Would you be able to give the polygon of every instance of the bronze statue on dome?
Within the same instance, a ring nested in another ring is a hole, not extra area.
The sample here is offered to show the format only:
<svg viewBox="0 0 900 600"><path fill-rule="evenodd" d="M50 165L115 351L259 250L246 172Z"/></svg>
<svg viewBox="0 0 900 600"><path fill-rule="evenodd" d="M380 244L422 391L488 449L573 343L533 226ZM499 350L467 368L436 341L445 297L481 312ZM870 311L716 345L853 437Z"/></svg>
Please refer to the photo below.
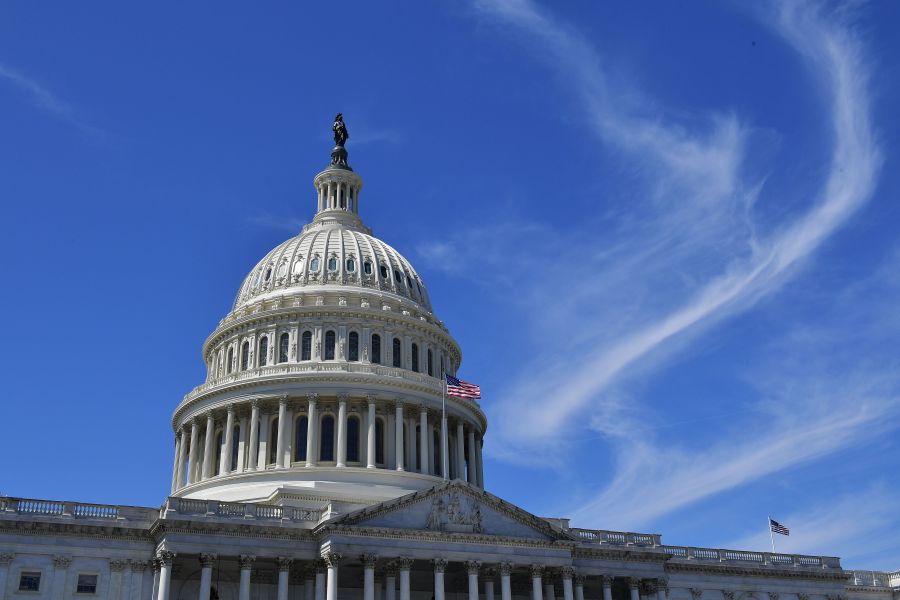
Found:
<svg viewBox="0 0 900 600"><path fill-rule="evenodd" d="M337 113L333 126L334 139L336 146L344 146L345 143L349 136L347 129L343 120L342 113Z"/></svg>

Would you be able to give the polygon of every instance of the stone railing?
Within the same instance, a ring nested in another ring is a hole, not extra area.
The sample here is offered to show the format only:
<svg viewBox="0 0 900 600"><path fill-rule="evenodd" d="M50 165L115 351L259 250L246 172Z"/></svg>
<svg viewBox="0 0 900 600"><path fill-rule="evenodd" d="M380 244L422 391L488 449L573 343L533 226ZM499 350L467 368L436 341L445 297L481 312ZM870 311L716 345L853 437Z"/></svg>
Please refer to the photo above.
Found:
<svg viewBox="0 0 900 600"><path fill-rule="evenodd" d="M647 534L627 532L621 532L575 528L570 528L568 531L577 538L588 543L594 543L627 546L656 547L661 546L661 536L658 534Z"/></svg>
<svg viewBox="0 0 900 600"><path fill-rule="evenodd" d="M198 516L216 518L250 520L266 520L288 522L311 522L315 523L321 520L323 511L319 510L251 503L234 503L211 500L202 500L172 497L168 497L161 511L162 518L174 518L181 515L193 517Z"/></svg>
<svg viewBox="0 0 900 600"><path fill-rule="evenodd" d="M122 521L139 520L148 521L156 518L156 513L154 509L139 507L72 502L68 501L55 501L7 497L0 497L0 513L14 513L20 515L46 516L70 519L90 519L110 521Z"/></svg>
<svg viewBox="0 0 900 600"><path fill-rule="evenodd" d="M828 568L841 569L840 560L836 557L828 557L788 554L720 549L674 546L662 546L662 550L673 555L674 559L694 561L740 563L764 566L777 566L801 568Z"/></svg>
<svg viewBox="0 0 900 600"><path fill-rule="evenodd" d="M864 571L866 570L851 570L848 585L854 586L871 587L900 588L900 571L896 572Z"/></svg>

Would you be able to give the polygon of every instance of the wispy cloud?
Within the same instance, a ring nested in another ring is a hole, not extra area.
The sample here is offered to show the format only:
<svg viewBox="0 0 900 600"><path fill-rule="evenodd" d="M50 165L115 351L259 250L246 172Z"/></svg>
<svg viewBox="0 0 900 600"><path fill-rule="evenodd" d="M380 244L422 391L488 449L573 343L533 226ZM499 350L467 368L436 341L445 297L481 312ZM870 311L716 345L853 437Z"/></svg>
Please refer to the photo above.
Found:
<svg viewBox="0 0 900 600"><path fill-rule="evenodd" d="M580 102L586 122L599 141L620 151L638 167L648 193L625 215L600 216L591 229L564 232L544 231L539 250L521 260L528 272L508 273L528 319L557 334L540 336L542 353L524 367L530 376L509 379L528 382L501 390L492 415L500 441L492 445L493 452L511 460L543 454L551 464L569 448L572 428L584 413L596 415L589 426L605 435L618 453L617 471L612 482L575 513L585 519L616 518L616 526L633 526L698 500L792 466L807 463L854 444L883 425L884 414L896 406L882 372L863 371L834 387L858 400L852 410L840 406L834 395L816 394L814 403L783 397L791 413L776 432L756 423L701 452L679 447L658 447L652 437L637 439L627 434L653 409L622 394L617 386L639 370L648 369L728 316L748 309L789 282L806 259L871 197L882 160L869 122L868 69L861 46L840 14L829 14L803 3L776 4L762 20L802 57L821 89L823 102L830 110L834 142L827 177L801 202L786 202L786 194L766 187L763 176L753 176L748 153L755 131L729 110L675 119L667 109L621 81L612 81L598 52L579 31L528 0L476 0L478 15L525 39ZM450 238L421 246L424 259L453 255L458 268L470 252L465 231ZM557 279L561 264L578 264L592 274L562 294L549 283ZM794 207L787 219L772 227L754 215L754 207L762 201ZM504 237L519 255L534 246L530 235ZM602 225L604 246L599 248L592 232ZM640 493L647 480L654 481L654 494ZM476 269L465 274L488 272L496 286L496 270ZM492 255L480 248L473 261Z"/></svg>
<svg viewBox="0 0 900 600"><path fill-rule="evenodd" d="M8 66L0 63L0 79L5 80L14 87L28 96L33 105L58 119L76 127L89 135L99 138L107 138L107 132L84 121L70 105L59 98L39 83Z"/></svg>
<svg viewBox="0 0 900 600"><path fill-rule="evenodd" d="M258 214L250 216L247 221L252 225L259 228L290 232L297 235L306 223L302 218L294 216L284 216L274 215L267 212L263 212Z"/></svg>

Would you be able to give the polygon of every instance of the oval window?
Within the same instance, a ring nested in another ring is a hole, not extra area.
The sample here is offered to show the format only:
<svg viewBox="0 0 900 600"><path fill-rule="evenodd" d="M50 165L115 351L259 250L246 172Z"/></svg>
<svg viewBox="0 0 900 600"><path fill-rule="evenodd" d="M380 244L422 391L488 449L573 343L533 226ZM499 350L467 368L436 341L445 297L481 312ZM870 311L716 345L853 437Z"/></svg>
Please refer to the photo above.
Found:
<svg viewBox="0 0 900 600"><path fill-rule="evenodd" d="M346 262L346 270L349 272L354 272L355 270L355 263L353 259L348 259Z"/></svg>
<svg viewBox="0 0 900 600"><path fill-rule="evenodd" d="M335 271L337 268L337 262L336 258L333 257L328 260L328 269L331 271Z"/></svg>
<svg viewBox="0 0 900 600"><path fill-rule="evenodd" d="M399 271L395 270L394 271L394 276L397 283L401 283L402 281L401 275L400 275Z"/></svg>
<svg viewBox="0 0 900 600"><path fill-rule="evenodd" d="M364 270L365 274L370 275L372 274L372 266L371 262L367 261L364 264Z"/></svg>
<svg viewBox="0 0 900 600"><path fill-rule="evenodd" d="M320 262L318 257L315 257L310 263L310 269L312 272L316 272L319 270L320 266Z"/></svg>
<svg viewBox="0 0 900 600"><path fill-rule="evenodd" d="M387 279L388 277L388 271L386 267L387 266L381 265L380 270L381 275L382 279Z"/></svg>

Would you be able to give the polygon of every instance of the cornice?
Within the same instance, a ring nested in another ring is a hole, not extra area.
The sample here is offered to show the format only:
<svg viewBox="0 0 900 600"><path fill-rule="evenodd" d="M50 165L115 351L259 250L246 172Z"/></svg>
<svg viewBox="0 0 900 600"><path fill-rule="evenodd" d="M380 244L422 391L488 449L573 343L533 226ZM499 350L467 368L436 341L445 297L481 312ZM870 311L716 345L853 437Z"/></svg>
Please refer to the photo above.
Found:
<svg viewBox="0 0 900 600"><path fill-rule="evenodd" d="M850 576L849 572L842 570L815 570L742 566L725 563L703 563L687 564L679 562L667 562L664 569L669 573L699 573L713 575L734 575L760 577L767 577L837 581L847 581Z"/></svg>
<svg viewBox="0 0 900 600"><path fill-rule="evenodd" d="M146 528L124 527L88 524L79 522L59 522L12 520L0 520L0 531L7 533L20 535L82 537L103 540L115 540L136 541L152 543L152 538L149 532L152 525Z"/></svg>
<svg viewBox="0 0 900 600"><path fill-rule="evenodd" d="M309 529L299 528L286 528L248 523L215 521L211 522L188 520L181 520L159 519L149 528L149 534L156 543L160 543L167 534L186 534L255 539L273 539L293 541L316 542L318 538L313 535Z"/></svg>
<svg viewBox="0 0 900 600"><path fill-rule="evenodd" d="M454 532L393 528L365 527L350 525L330 525L326 524L313 531L320 541L334 535L340 535L350 537L356 537L435 542L445 544L490 545L507 547L540 548L556 550L571 550L571 543L567 540L542 540L538 539Z"/></svg>
<svg viewBox="0 0 900 600"><path fill-rule="evenodd" d="M579 546L573 552L573 559L592 559L615 560L638 562L645 562L666 563L673 555L663 552L654 552L649 550L636 548L632 549L626 549L618 547L586 548Z"/></svg>

